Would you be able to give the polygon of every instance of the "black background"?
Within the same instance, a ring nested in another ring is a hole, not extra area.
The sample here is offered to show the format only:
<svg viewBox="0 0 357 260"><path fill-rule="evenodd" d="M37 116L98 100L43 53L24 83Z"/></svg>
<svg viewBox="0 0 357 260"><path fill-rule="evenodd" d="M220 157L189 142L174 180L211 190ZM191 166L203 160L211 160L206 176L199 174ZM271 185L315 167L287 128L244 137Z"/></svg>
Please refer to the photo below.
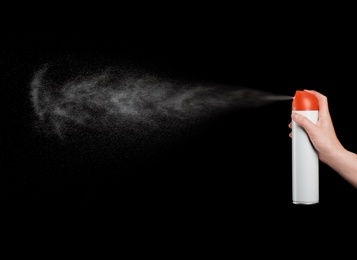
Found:
<svg viewBox="0 0 357 260"><path fill-rule="evenodd" d="M118 8L107 15L95 9L88 13L79 8L75 11L68 9L25 16L20 23L10 22L12 27L2 33L1 66L3 108L2 135L2 169L1 198L4 203L27 205L107 205L125 215L131 212L148 216L160 212L161 216L178 216L183 219L207 220L233 224L238 217L249 220L273 214L334 212L336 208L350 209L357 203L357 191L330 168L320 164L320 204L307 206L293 205L291 190L291 140L288 135L291 109L291 101L281 101L258 108L233 111L211 120L193 131L161 146L139 147L131 154L116 151L99 154L91 153L91 143L76 147L62 146L52 140L34 134L32 127L33 112L29 99L29 87L34 71L44 63L68 56L95 64L124 62L158 72L190 80L202 80L247 87L277 94L293 96L297 89L315 89L329 98L330 109L338 137L348 150L357 151L354 96L355 83L355 49L348 14L337 24L334 14L314 11L292 15L289 8L275 16L262 8L247 15L243 9L210 10L169 8L164 12ZM151 150L148 156L145 149Z"/></svg>

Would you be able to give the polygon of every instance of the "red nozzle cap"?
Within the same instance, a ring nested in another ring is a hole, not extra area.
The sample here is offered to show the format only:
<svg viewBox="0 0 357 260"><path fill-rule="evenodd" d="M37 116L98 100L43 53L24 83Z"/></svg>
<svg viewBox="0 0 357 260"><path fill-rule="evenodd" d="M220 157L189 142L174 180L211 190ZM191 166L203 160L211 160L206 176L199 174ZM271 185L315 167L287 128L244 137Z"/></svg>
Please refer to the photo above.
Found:
<svg viewBox="0 0 357 260"><path fill-rule="evenodd" d="M317 110L319 109L318 102L317 98L312 94L308 92L304 91L296 91L292 104L292 110Z"/></svg>

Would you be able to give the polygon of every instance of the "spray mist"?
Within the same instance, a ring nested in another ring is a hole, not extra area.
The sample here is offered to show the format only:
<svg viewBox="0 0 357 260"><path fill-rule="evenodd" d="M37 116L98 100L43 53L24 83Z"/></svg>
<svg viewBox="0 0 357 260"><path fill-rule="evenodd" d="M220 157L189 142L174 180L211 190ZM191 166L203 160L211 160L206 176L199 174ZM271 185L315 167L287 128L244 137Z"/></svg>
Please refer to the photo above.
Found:
<svg viewBox="0 0 357 260"><path fill-rule="evenodd" d="M293 121L292 122L292 188L293 204L315 204L319 202L319 161L317 153L304 129ZM314 95L305 91L296 91L292 104L292 113L297 113L305 116L314 123L316 123L318 119L318 101Z"/></svg>

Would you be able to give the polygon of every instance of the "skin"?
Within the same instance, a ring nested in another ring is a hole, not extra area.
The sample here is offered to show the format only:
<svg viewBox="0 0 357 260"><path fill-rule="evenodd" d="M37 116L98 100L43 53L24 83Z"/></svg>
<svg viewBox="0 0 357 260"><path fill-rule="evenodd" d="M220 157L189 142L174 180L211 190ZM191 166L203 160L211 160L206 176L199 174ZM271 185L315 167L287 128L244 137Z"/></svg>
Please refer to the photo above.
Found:
<svg viewBox="0 0 357 260"><path fill-rule="evenodd" d="M319 104L319 116L316 125L304 116L296 113L291 113L291 119L294 121L304 129L308 135L318 154L319 160L327 165L337 172L342 177L356 188L357 188L357 154L356 154L345 149L336 135L332 120L329 112L328 101L327 97L317 91L311 90L304 90L316 96ZM292 129L292 123L290 122L288 126ZM290 132L289 136L292 137L292 133Z"/></svg>

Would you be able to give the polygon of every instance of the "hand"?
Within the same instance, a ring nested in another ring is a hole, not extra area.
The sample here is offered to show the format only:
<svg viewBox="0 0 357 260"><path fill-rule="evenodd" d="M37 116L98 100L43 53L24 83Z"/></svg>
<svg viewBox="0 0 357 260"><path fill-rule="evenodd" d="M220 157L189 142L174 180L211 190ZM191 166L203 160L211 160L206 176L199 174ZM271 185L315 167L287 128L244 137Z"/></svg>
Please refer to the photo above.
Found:
<svg viewBox="0 0 357 260"><path fill-rule="evenodd" d="M302 115L296 113L292 113L291 116L292 120L293 120L306 131L311 141L318 153L319 159L324 162L328 163L331 157L334 157L335 153L344 150L336 135L332 121L329 111L328 102L327 97L316 91L312 90L303 90L313 94L317 98L319 105L319 111L318 120L316 124L311 121L306 117ZM291 130L292 126L292 122L290 122L289 127ZM289 136L292 137L292 133L290 132Z"/></svg>

